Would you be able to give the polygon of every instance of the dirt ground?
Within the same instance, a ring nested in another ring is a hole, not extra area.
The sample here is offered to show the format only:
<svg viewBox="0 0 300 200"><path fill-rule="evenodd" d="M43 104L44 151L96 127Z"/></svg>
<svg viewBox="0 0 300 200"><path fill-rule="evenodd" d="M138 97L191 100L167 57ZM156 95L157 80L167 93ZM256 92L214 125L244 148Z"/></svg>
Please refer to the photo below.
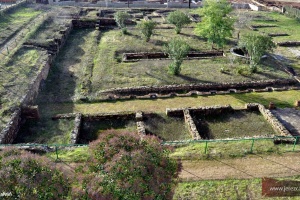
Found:
<svg viewBox="0 0 300 200"><path fill-rule="evenodd" d="M216 159L208 160L182 160L183 169L179 177L183 180L206 180L229 179L227 178L236 179L258 178L265 177L282 177L298 175L300 174L300 161L299 152L292 152L281 155L276 154L270 155L250 155L244 158L228 159L224 159L220 160Z"/></svg>

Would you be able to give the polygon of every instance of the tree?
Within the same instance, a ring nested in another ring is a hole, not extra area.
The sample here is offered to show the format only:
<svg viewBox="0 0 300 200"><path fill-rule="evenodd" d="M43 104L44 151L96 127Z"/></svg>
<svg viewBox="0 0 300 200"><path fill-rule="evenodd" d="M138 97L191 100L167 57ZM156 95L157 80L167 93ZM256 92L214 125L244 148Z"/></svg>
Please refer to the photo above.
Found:
<svg viewBox="0 0 300 200"><path fill-rule="evenodd" d="M144 19L142 22L137 25L138 29L140 29L141 32L144 37L146 42L148 42L153 33L153 31L156 25L156 23L151 20L145 21Z"/></svg>
<svg viewBox="0 0 300 200"><path fill-rule="evenodd" d="M191 23L191 21L188 16L184 13L180 11L176 10L178 11L171 12L167 17L167 21L171 24L175 25L175 29L177 35L178 34L180 33L183 26Z"/></svg>
<svg viewBox="0 0 300 200"><path fill-rule="evenodd" d="M114 15L114 18L116 22L119 27L120 28L121 28L123 34L125 34L127 31L125 23L126 20L130 18L130 15L126 12L121 11L117 11Z"/></svg>
<svg viewBox="0 0 300 200"><path fill-rule="evenodd" d="M199 12L202 17L202 21L198 23L195 29L195 32L199 35L207 38L208 42L212 43L212 48L215 43L219 48L222 48L226 43L226 37L231 37L232 35L234 20L229 16L228 15L233 9L231 5L225 0L218 0L220 1L212 0L205 0L203 7L204 8L200 8Z"/></svg>
<svg viewBox="0 0 300 200"><path fill-rule="evenodd" d="M260 61L261 57L268 51L272 51L275 46L274 42L272 41L271 37L265 35L253 34L248 34L244 36L243 36L239 42L239 46L242 48L245 48L249 57L250 61L250 63L251 71L254 72L257 70L257 65Z"/></svg>
<svg viewBox="0 0 300 200"><path fill-rule="evenodd" d="M169 65L169 72L174 75L178 75L180 73L181 69L181 65L183 61L183 60L187 55L190 49L189 45L184 41L180 39L175 39L177 38L173 39L165 46L165 51L173 61L174 62Z"/></svg>
<svg viewBox="0 0 300 200"><path fill-rule="evenodd" d="M71 189L69 180L65 177L62 171L57 169L53 167L53 163L45 157L40 156L13 148L6 148L0 152L0 187L2 192L10 192L10 199L19 199L23 200L32 199L65 199Z"/></svg>
<svg viewBox="0 0 300 200"><path fill-rule="evenodd" d="M180 166L177 161L169 157L170 149L163 147L155 136L146 136L141 140L140 136L135 133L122 132L110 130L105 133L101 133L99 139L89 144L92 159L89 163L90 176L84 184L83 194L87 194L89 199L131 199L135 200L144 199L172 199L174 189L180 168Z"/></svg>

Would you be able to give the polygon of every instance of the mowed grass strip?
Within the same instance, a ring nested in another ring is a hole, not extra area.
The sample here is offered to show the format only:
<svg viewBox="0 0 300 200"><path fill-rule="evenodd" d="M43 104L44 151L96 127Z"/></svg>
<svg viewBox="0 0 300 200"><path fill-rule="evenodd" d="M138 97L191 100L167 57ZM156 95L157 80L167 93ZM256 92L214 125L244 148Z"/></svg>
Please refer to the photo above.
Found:
<svg viewBox="0 0 300 200"><path fill-rule="evenodd" d="M230 104L234 107L244 107L246 103L260 103L266 106L268 106L270 102L274 102L276 106L281 107L293 107L295 101L300 99L300 92L296 90L291 90L289 91L274 92L252 93L239 94L217 95L204 96L188 97L181 97L161 99L150 100L133 100L115 101L96 103L80 104L68 103L44 104L40 104L41 109L40 111L42 115L50 117L55 114L64 113L80 112L86 114L98 113L107 112L107 113L125 111L143 111L159 113L165 113L166 108L181 108L203 106L222 105L226 105Z"/></svg>

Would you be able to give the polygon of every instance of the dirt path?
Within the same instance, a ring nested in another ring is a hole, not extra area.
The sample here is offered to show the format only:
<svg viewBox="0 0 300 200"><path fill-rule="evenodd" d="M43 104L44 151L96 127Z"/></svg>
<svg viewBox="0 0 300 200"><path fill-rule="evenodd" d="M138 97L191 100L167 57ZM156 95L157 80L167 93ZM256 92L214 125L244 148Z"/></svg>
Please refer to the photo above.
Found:
<svg viewBox="0 0 300 200"><path fill-rule="evenodd" d="M180 178L184 180L200 180L223 179L228 179L226 178L235 179L255 178L268 177L284 177L289 176L300 175L300 153L294 153L286 153L282 155L251 155L244 158L231 159L215 160L199 160L191 161L187 160L182 162L183 166L183 170L180 174Z"/></svg>

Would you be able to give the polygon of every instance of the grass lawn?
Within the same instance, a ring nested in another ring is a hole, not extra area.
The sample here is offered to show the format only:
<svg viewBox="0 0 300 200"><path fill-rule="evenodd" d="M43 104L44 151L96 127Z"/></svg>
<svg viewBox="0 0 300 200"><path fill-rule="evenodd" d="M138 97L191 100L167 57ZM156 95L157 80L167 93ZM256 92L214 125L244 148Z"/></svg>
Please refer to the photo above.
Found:
<svg viewBox="0 0 300 200"><path fill-rule="evenodd" d="M137 29L129 30L129 35L122 35L120 30L114 30L103 32L98 49L98 55L95 59L95 63L92 80L93 94L103 90L118 87L156 85L197 83L236 82L254 80L281 78L290 78L287 74L276 66L270 58L262 62L257 73L240 75L237 71L241 68L247 68L247 64L229 55L225 57L197 60L184 60L180 76L173 76L167 73L170 60L144 60L137 62L125 63L121 61L122 54L126 52L147 52L162 51L165 44L173 37L180 37L190 45L193 50L201 51L210 50L210 45L204 40L191 33L191 29L184 28L182 34L178 35L174 34L172 29L159 29L155 30L155 34L148 43L141 39L139 32ZM221 68L227 69L227 73L222 73Z"/></svg>
<svg viewBox="0 0 300 200"><path fill-rule="evenodd" d="M266 106L271 102L274 102L276 106L281 107L293 107L295 101L300 99L300 92L295 90L289 91L275 92L251 93L239 94L217 95L202 96L190 97L180 97L163 99L147 100L133 100L115 101L96 103L83 104L65 103L46 103L40 104L40 112L44 115L50 117L56 114L62 113L66 113L79 112L86 114L91 113L89 114L105 112L112 113L110 112L133 111L140 111L160 113L165 113L166 108L175 108L204 106L221 105L225 105L229 104L236 108L245 106L245 103L260 103Z"/></svg>
<svg viewBox="0 0 300 200"><path fill-rule="evenodd" d="M99 31L92 29L81 29L72 31L66 43L55 60L50 69L48 78L47 79L43 91L40 93L38 101L45 102L50 102L71 101L76 98L79 98L81 90L81 86L84 79L85 80L86 73L86 69L93 58L96 52L92 51L94 46L97 46L97 39Z"/></svg>
<svg viewBox="0 0 300 200"><path fill-rule="evenodd" d="M11 12L1 16L0 21L0 48L3 44L3 43L15 33L19 30L28 22L42 12L40 10L36 10L34 7L30 6L20 6Z"/></svg>
<svg viewBox="0 0 300 200"><path fill-rule="evenodd" d="M59 33L60 30L64 30L65 29L65 25L71 20L65 19L56 18L53 16L49 16L49 18L45 20L45 22L39 27L35 33L33 33L29 39L30 42L34 42L40 44L47 45L52 42L54 42L55 37L56 38L60 38L61 36Z"/></svg>
<svg viewBox="0 0 300 200"><path fill-rule="evenodd" d="M192 138L186 125L183 118L180 118L168 117L164 114L156 114L155 116L147 117L145 119L145 124L146 132L150 134L153 134L159 137L165 141L183 140L187 140L192 139Z"/></svg>
<svg viewBox="0 0 300 200"><path fill-rule="evenodd" d="M281 154L285 152L290 152L294 151L299 152L300 150L300 145L298 144L294 148L293 144L274 144L273 139L258 139L253 142L251 138L251 140L232 141L211 141L207 143L207 152L205 153L206 142L191 143L176 147L174 152L171 155L171 157L178 158L185 160L198 160L216 158L221 158L219 159L228 158L245 157L246 155L254 153L255 154L270 154L272 153ZM253 151L251 153L251 146ZM252 148L252 143L254 144Z"/></svg>
<svg viewBox="0 0 300 200"><path fill-rule="evenodd" d="M235 199L273 199L277 200L284 199L294 200L299 199L299 196L291 197L276 197L268 198L262 196L262 179L228 179L226 180L207 180L191 182L183 182L179 183L175 191L174 200L196 200L201 199L206 200L216 199L220 200ZM282 180L288 180L299 181L299 176L294 176L296 177L291 177L285 178Z"/></svg>
<svg viewBox="0 0 300 200"><path fill-rule="evenodd" d="M27 120L25 124L21 127L20 131L14 143L27 143L50 144L69 144L70 142L71 131L73 130L74 126L74 120L64 119L54 121L48 118L42 118L39 120Z"/></svg>
<svg viewBox="0 0 300 200"><path fill-rule="evenodd" d="M202 138L209 139L214 139L237 138L258 136L272 136L276 135L270 124L269 124L259 112L235 111L233 112L226 113L219 115L215 116L211 116L195 115L193 117L198 130Z"/></svg>
<svg viewBox="0 0 300 200"><path fill-rule="evenodd" d="M113 120L105 120L89 122L83 122L81 132L78 143L81 144L86 144L94 140L103 132L110 129L115 129L118 131L137 132L136 126L136 122L133 120L111 119Z"/></svg>
<svg viewBox="0 0 300 200"><path fill-rule="evenodd" d="M30 83L36 76L41 69L42 66L41 63L46 57L47 55L45 51L41 51L33 48L24 48L19 49L10 59L0 61L0 82L1 88L0 86L1 106L0 113L2 116L0 123L0 130L6 121L4 119L6 114L2 115L2 113L9 108L16 105L27 92Z"/></svg>

